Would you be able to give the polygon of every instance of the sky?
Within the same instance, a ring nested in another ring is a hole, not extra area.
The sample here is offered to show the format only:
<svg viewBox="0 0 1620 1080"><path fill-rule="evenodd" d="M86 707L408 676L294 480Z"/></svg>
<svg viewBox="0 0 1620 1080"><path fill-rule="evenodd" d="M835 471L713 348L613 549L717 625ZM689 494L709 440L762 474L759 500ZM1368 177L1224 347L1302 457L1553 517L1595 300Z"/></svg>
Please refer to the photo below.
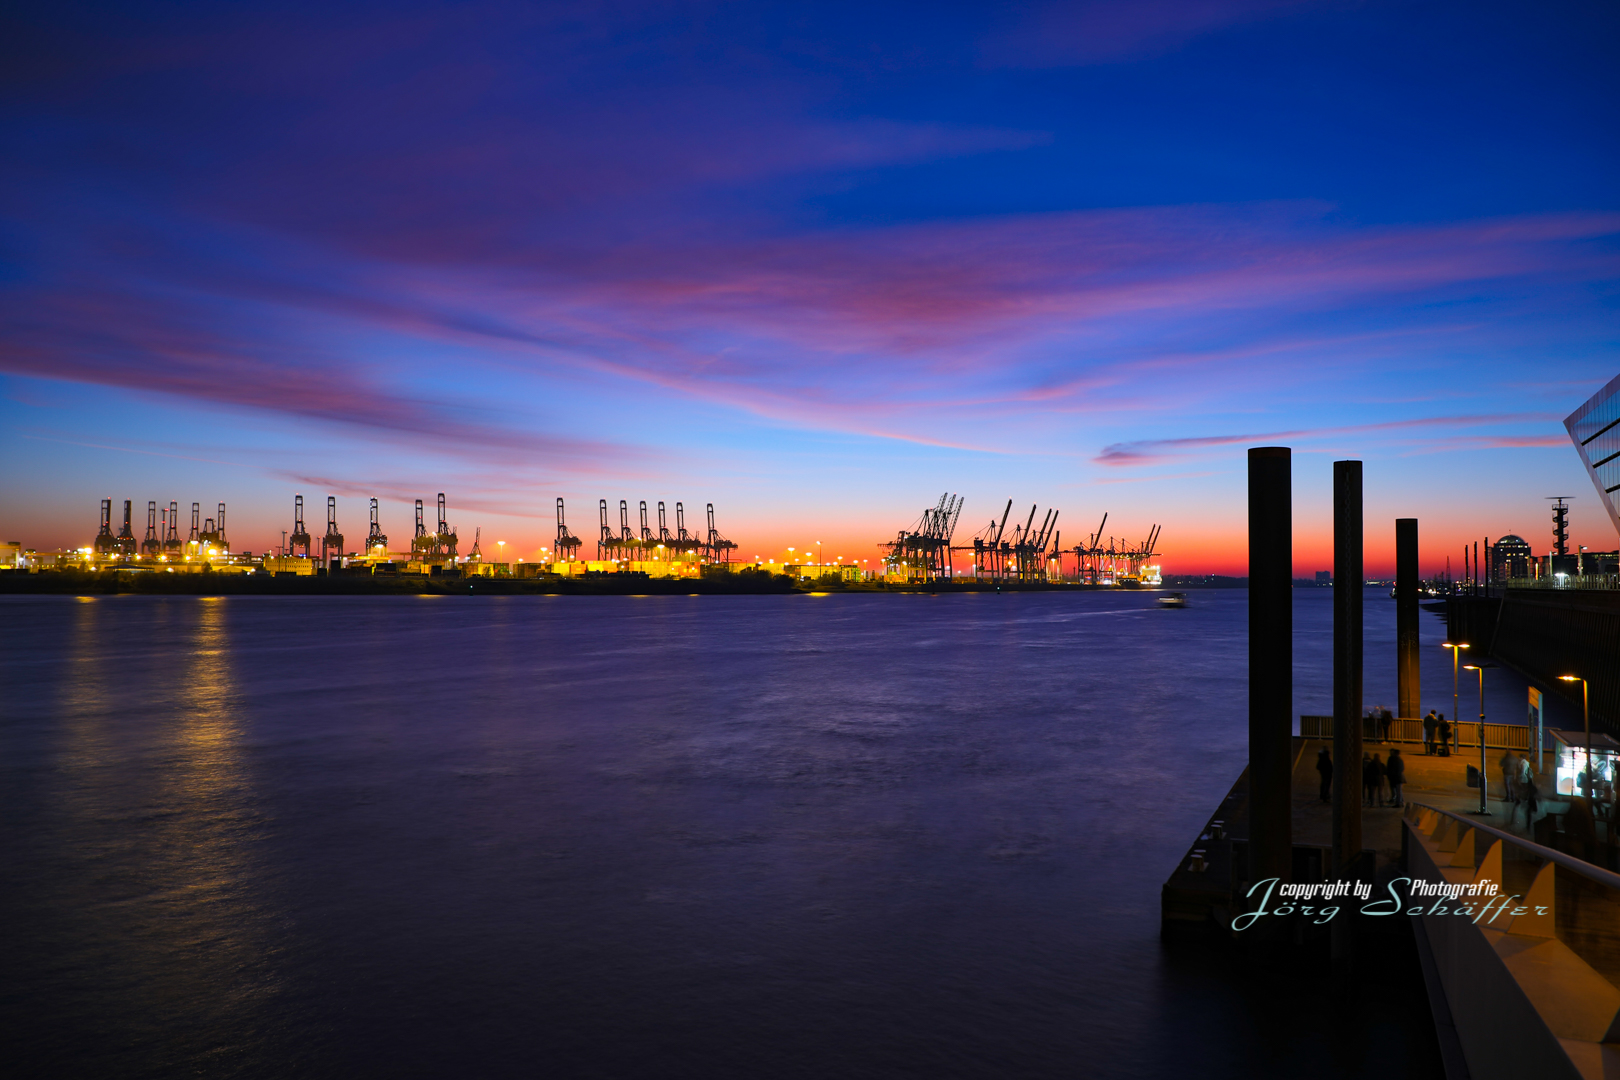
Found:
<svg viewBox="0 0 1620 1080"><path fill-rule="evenodd" d="M457 531L532 558L553 538L559 496L573 533L594 540L598 499L684 503L689 527L709 504L746 559L821 543L826 557L867 558L948 491L964 498L960 542L1005 508L1056 507L1065 547L1093 533L1139 543L1156 524L1166 573L1246 573L1245 447L1293 446L1296 572L1330 568L1332 461L1364 460L1368 574L1392 573L1394 517L1419 517L1425 573L1459 562L1464 542L1516 532L1544 553L1552 539L1546 496L1572 495L1572 541L1599 550L1620 546L1561 422L1620 369L1620 9L1610 3L1118 2L1000 5L695 3L81 4L6 4L0 48L0 533L42 550L91 542L100 499L146 501L228 503L232 545L260 552L278 543L300 492L317 520L335 494L344 533L363 537L369 496L396 544L411 532L411 501L445 492Z"/></svg>

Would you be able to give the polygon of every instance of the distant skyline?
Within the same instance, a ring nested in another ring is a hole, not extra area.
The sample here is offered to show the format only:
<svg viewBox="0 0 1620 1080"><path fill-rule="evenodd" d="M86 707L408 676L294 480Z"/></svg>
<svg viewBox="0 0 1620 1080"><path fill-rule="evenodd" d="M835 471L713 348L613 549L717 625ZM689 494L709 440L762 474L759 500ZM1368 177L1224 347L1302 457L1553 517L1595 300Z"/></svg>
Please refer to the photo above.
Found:
<svg viewBox="0 0 1620 1080"><path fill-rule="evenodd" d="M1059 507L1065 547L1097 528L1134 543L1159 524L1167 573L1245 573L1244 447L1295 447L1297 576L1331 567L1331 460L1365 460L1368 574L1392 573L1394 517L1420 518L1425 574L1475 540L1514 531L1543 553L1551 542L1547 495L1572 495L1571 541L1599 550L1620 546L1561 421L1620 370L1620 10L1611 5L1145 0L1001 7L729 4L9 5L0 37L0 537L43 549L89 543L100 498L148 500L230 504L230 537L255 552L277 543L301 491L313 526L335 493L345 534L364 536L366 497L382 499L384 532L408 535L412 500L445 491L465 546L476 528L527 559L551 542L556 497L590 547L599 500L717 506L720 527L749 559L821 541L828 557L867 558L948 490L966 497L959 541L1012 503Z"/></svg>

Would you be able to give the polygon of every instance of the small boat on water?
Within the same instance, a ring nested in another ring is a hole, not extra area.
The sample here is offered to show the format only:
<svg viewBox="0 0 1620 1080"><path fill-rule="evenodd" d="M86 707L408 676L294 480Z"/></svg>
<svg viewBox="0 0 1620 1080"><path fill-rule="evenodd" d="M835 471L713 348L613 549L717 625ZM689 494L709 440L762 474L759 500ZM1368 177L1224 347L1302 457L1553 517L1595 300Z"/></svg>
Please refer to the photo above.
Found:
<svg viewBox="0 0 1620 1080"><path fill-rule="evenodd" d="M1157 598L1157 605L1162 608L1185 608L1187 604L1187 595L1183 592L1171 592Z"/></svg>

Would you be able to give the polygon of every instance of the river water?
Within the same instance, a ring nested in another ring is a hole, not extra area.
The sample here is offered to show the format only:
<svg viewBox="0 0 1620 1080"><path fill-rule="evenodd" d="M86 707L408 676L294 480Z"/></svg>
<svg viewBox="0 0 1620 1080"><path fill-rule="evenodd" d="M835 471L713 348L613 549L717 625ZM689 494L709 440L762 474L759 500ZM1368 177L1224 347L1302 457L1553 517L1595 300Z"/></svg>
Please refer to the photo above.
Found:
<svg viewBox="0 0 1620 1080"><path fill-rule="evenodd" d="M0 659L0 919L0 1043L23 1076L1173 1076L1314 1075L1331 1058L1344 1075L1417 1076L1433 1064L1420 989L1368 1004L1365 1040L1334 1044L1310 1029L1322 1006L1272 978L1228 975L1224 959L1159 944L1157 890L1245 761L1245 591L1194 591L1189 609L1166 612L1138 593L681 597L0 598L7 645ZM1297 591L1296 712L1329 712L1330 591ZM1368 591L1368 702L1393 699L1393 603ZM1449 670L1430 660L1425 687L1450 702Z"/></svg>

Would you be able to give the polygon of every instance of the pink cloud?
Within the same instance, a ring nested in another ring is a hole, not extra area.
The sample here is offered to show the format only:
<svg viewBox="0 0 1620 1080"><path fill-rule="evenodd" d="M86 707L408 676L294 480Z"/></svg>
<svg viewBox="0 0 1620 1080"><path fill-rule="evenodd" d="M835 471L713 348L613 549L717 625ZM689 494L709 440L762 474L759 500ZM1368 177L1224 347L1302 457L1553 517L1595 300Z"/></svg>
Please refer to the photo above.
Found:
<svg viewBox="0 0 1620 1080"><path fill-rule="evenodd" d="M1167 392L1195 398L1210 391L1204 375L1265 365L1283 375L1299 356L1388 354L1398 342L1449 330L1451 316L1369 323L1365 312L1445 297L1493 280L1591 281L1613 278L1620 262L1607 238L1620 231L1620 214L1561 214L1406 227L1353 228L1327 223L1317 205L1262 205L1060 213L791 235L652 235L591 248L565 244L527 250L521 260L463 265L454 259L362 257L255 233L236 236L235 249L256 257L197 258L184 228L165 230L152 242L122 234L118 249L79 258L29 304L12 306L0 360L8 370L157 391L460 445L594 461L629 457L622 449L525 430L525 424L478 418L440 395L389 384L372 355L334 344L333 331L452 346L492 371L555 368L632 381L796 424L974 450L1001 450L994 440L945 434L932 418L999 411L1106 412L1143 397L1135 388L1148 372L1175 373ZM1291 322L1326 327L1324 315L1358 312L1339 333L1299 334ZM1149 450L1114 446L1101 459L1117 464Z"/></svg>
<svg viewBox="0 0 1620 1080"><path fill-rule="evenodd" d="M354 365L320 351L281 349L253 339L251 323L219 328L214 318L185 307L163 308L118 293L57 293L40 297L25 311L15 310L0 325L0 368L16 374L111 386L269 412L351 427L418 445L430 442L451 453L500 450L604 467L632 455L629 448L603 442L554 437L501 424L458 417L452 401L398 392Z"/></svg>

